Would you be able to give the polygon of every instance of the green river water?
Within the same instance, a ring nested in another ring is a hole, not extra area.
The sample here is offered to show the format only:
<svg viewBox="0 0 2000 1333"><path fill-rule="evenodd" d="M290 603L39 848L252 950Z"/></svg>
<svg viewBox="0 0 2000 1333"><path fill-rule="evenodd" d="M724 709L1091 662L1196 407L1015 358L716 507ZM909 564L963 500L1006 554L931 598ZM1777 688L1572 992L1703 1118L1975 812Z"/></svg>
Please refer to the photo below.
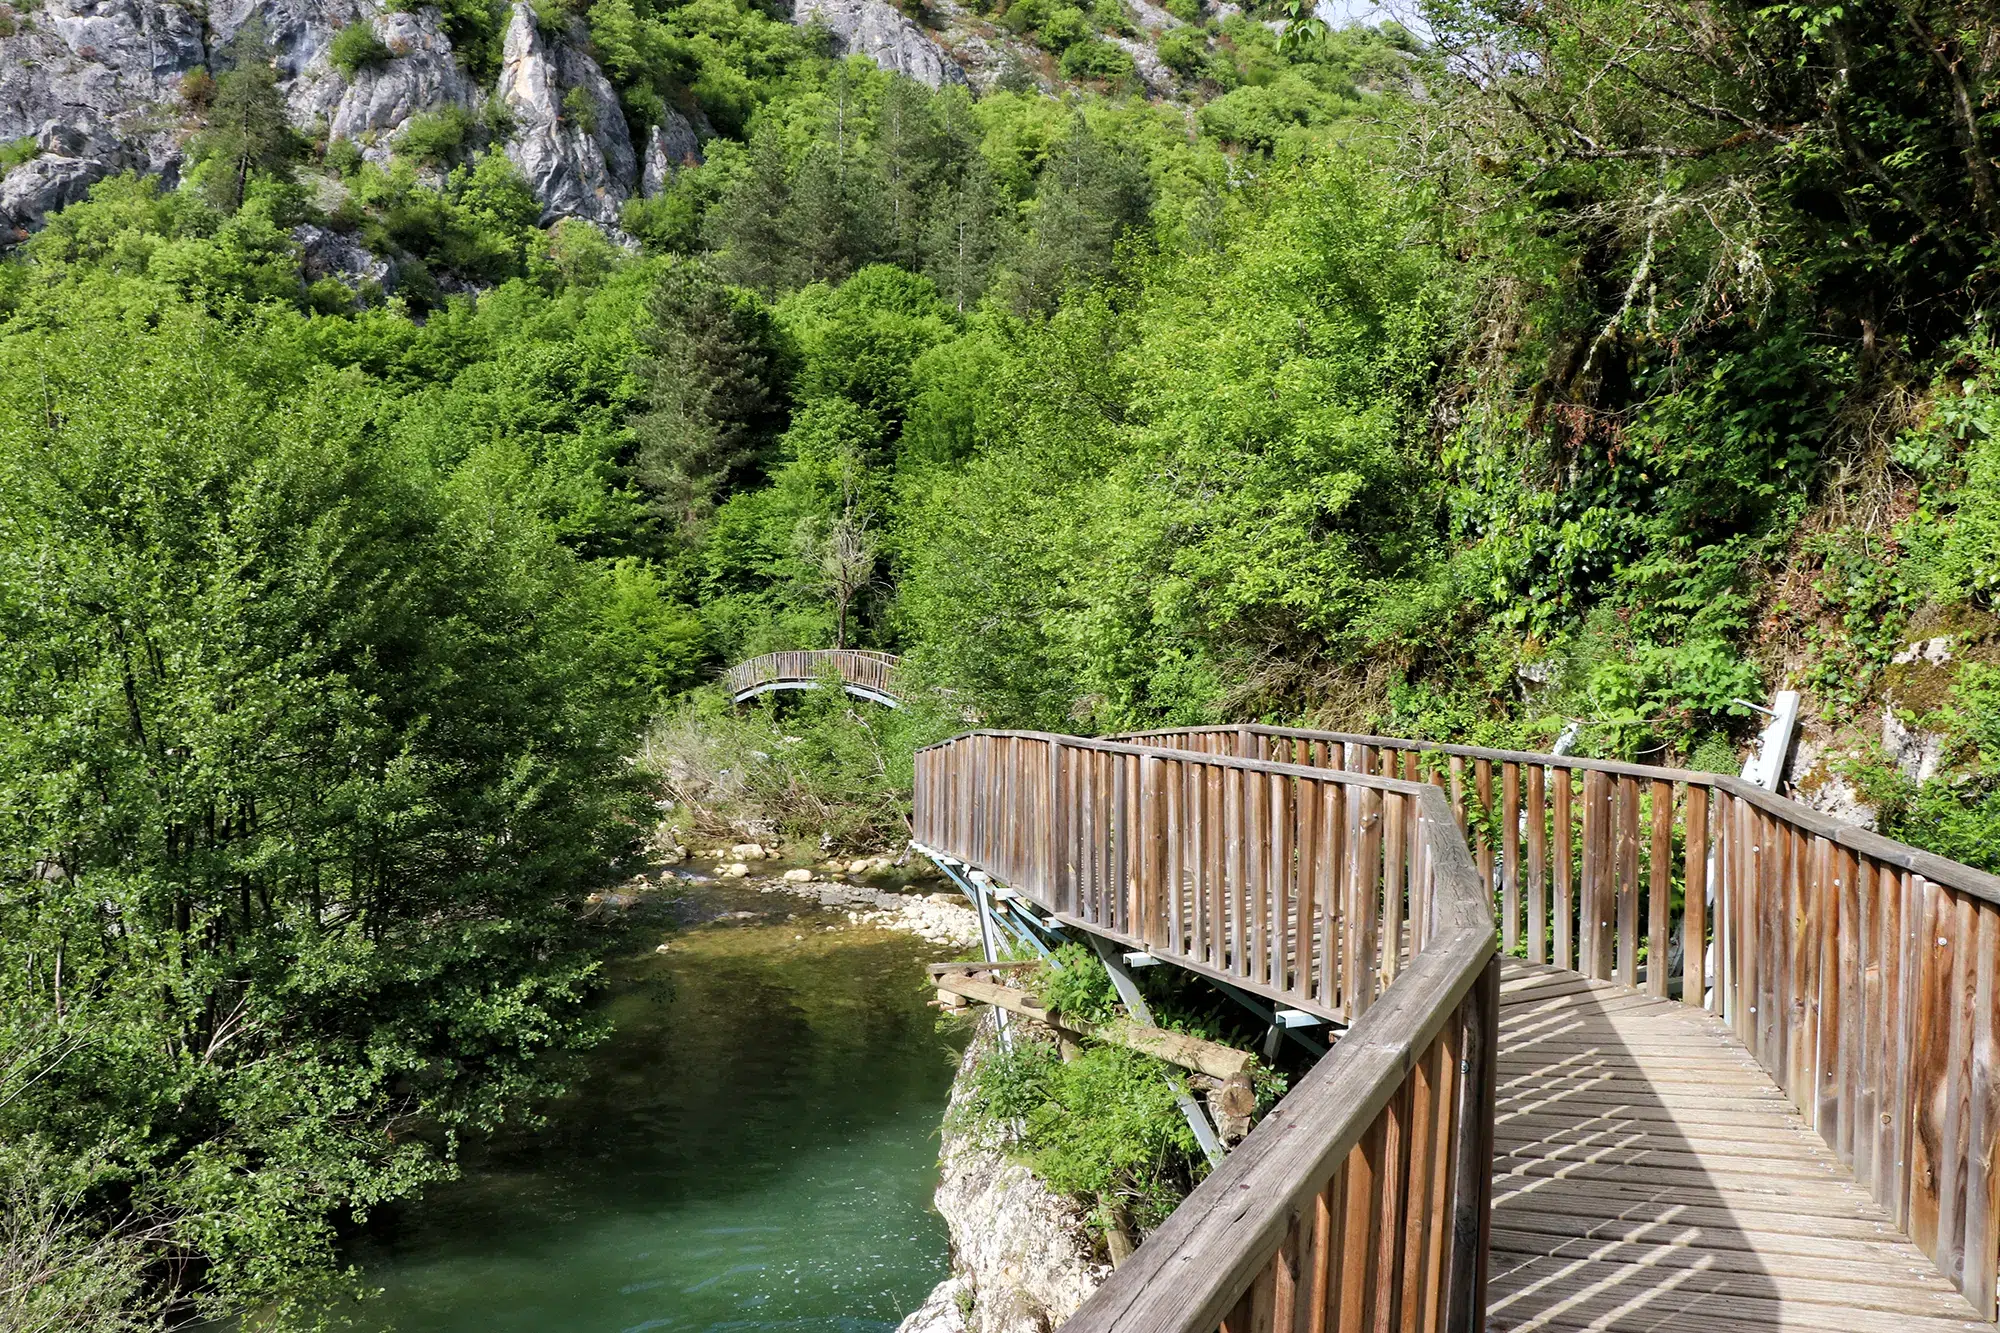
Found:
<svg viewBox="0 0 2000 1333"><path fill-rule="evenodd" d="M761 919L681 928L664 956L651 951L661 934L636 936L634 952L607 959L614 1037L591 1054L588 1075L542 1129L471 1153L464 1175L375 1225L350 1254L382 1296L364 1305L363 1326L409 1333L639 1333L643 1330L890 1330L946 1272L946 1233L932 1207L938 1127L958 1051L925 1004L923 963L946 955L915 938L845 925L844 917L805 909L786 922L794 900L710 885L693 888L696 915L753 909Z"/></svg>

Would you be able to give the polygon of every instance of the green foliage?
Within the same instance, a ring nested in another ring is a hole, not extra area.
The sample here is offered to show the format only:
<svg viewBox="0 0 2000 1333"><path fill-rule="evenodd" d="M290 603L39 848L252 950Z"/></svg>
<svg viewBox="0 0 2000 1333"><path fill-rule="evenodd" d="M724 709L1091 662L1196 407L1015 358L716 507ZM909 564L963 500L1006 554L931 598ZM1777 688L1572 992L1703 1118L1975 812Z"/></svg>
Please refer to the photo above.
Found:
<svg viewBox="0 0 2000 1333"><path fill-rule="evenodd" d="M166 1237L131 1227L109 1226L91 1214L80 1183L38 1138L30 1137L0 1146L0 1318L6 1328L23 1330L90 1329L97 1333L150 1333L165 1326L159 1298L147 1290L146 1275ZM10 1089L38 1071L15 1068L0 1089Z"/></svg>
<svg viewBox="0 0 2000 1333"><path fill-rule="evenodd" d="M34 136L29 135L0 145L0 175L39 156L40 148Z"/></svg>
<svg viewBox="0 0 2000 1333"><path fill-rule="evenodd" d="M818 690L768 697L752 708L736 710L719 690L694 692L656 722L643 739L637 761L670 801L665 816L687 831L727 839L736 820L775 826L784 837L830 847L876 848L907 837L914 751L962 729L962 721L944 700L916 690L905 695L902 708L891 709L849 697L830 678Z"/></svg>
<svg viewBox="0 0 2000 1333"><path fill-rule="evenodd" d="M647 387L649 410L632 423L639 442L637 474L664 512L683 527L701 522L729 490L749 482L765 464L782 419L785 390L782 350L770 318L745 296L729 290L696 264L678 263L665 269L649 301L650 323L640 336L648 357L639 372Z"/></svg>
<svg viewBox="0 0 2000 1333"><path fill-rule="evenodd" d="M386 403L366 379L300 357L294 323L232 331L187 308L145 331L87 316L13 334L0 344L11 389L0 405L0 628L11 648L1 669L0 924L12 945L0 970L1 1066L44 1070L0 1105L0 1141L34 1131L134 1215L183 1219L179 1242L208 1261L206 1303L287 1300L332 1266L330 1213L393 1199L450 1170L451 1136L519 1113L556 1085L552 1053L584 1037L589 964L567 910L624 846L637 808L621 757L644 699L616 652L646 621L623 609L641 591L584 567L532 513L503 502L505 478L484 455L449 470L415 468L384 431ZM444 1136L392 1133L419 1118Z"/></svg>
<svg viewBox="0 0 2000 1333"><path fill-rule="evenodd" d="M1162 33L1156 44L1156 53L1164 64L1184 77L1194 78L1206 68L1209 58L1208 41L1202 30L1194 26L1184 26Z"/></svg>
<svg viewBox="0 0 2000 1333"><path fill-rule="evenodd" d="M456 155L465 144L473 128L472 118L466 110L454 103L448 103L434 110L422 112L409 118L395 140L396 152L425 165L442 165Z"/></svg>
<svg viewBox="0 0 2000 1333"><path fill-rule="evenodd" d="M1882 806L1881 829L1885 834L1989 872L2000 872L2000 666L1990 662L1969 662L1959 671L1946 700L1938 708L1904 716L1908 722L1943 736L1948 768L1918 784L1887 764L1863 765L1860 772L1866 792Z"/></svg>
<svg viewBox="0 0 2000 1333"><path fill-rule="evenodd" d="M589 89L580 85L571 88L564 94L561 105L563 121L586 135L594 135L598 129L598 115L596 102Z"/></svg>
<svg viewBox="0 0 2000 1333"><path fill-rule="evenodd" d="M253 174L285 180L304 145L288 121L283 95L278 88L272 53L265 47L262 27L254 22L243 29L224 52L233 66L219 76L205 127L189 142L189 158L196 164L202 191L212 205L226 212L236 210L246 198Z"/></svg>
<svg viewBox="0 0 2000 1333"><path fill-rule="evenodd" d="M1082 81L1116 83L1133 77L1137 71L1132 57L1121 48L1109 42L1092 38L1074 42L1064 49L1059 67L1065 78Z"/></svg>
<svg viewBox="0 0 2000 1333"><path fill-rule="evenodd" d="M363 70L386 64L394 55L376 33L372 24L365 19L355 19L336 33L328 48L328 62L351 81Z"/></svg>

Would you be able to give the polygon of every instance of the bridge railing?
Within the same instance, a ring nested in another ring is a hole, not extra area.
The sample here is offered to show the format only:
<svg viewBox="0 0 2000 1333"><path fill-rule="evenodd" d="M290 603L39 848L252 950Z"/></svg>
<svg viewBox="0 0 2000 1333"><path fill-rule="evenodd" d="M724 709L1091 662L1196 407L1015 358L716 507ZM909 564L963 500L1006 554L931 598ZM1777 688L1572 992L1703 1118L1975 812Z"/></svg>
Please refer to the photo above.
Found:
<svg viewBox="0 0 2000 1333"><path fill-rule="evenodd" d="M1499 967L1488 897L1442 793L1428 786L1369 774L1029 733L974 732L917 753L915 839L984 869L1061 919L1352 1025L1329 1053L1064 1327L1071 1333L1138 1328L1199 1333L1277 1328L1469 1330L1481 1325L1489 1205Z"/></svg>
<svg viewBox="0 0 2000 1333"><path fill-rule="evenodd" d="M739 698L763 688L784 684L802 685L816 682L829 670L837 674L845 685L891 699L899 697L896 678L900 660L895 654L865 649L784 650L749 659L730 668L723 676L724 685Z"/></svg>
<svg viewBox="0 0 2000 1333"><path fill-rule="evenodd" d="M1800 1112L1875 1198L1987 1318L1995 1316L2000 1246L2000 879L1831 819L1733 776L1353 734L1249 726L1185 729L1124 738L1148 746L1434 783L1472 846L1478 879L1497 906L1506 951L1632 985L1665 995L1677 980L1684 1000L1720 1013Z"/></svg>

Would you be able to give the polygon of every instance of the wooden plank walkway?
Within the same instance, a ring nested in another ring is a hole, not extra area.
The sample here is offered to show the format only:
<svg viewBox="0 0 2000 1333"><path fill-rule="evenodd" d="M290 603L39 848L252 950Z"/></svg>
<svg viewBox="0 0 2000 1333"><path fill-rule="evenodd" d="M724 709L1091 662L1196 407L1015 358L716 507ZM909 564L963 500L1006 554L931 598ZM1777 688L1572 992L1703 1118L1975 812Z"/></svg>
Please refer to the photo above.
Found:
<svg viewBox="0 0 2000 1333"><path fill-rule="evenodd" d="M1695 1008L1559 969L1510 961L1503 967L1488 1324L1490 1330L1777 1330L1912 1333L1991 1328L1879 1208L1719 1019Z"/></svg>

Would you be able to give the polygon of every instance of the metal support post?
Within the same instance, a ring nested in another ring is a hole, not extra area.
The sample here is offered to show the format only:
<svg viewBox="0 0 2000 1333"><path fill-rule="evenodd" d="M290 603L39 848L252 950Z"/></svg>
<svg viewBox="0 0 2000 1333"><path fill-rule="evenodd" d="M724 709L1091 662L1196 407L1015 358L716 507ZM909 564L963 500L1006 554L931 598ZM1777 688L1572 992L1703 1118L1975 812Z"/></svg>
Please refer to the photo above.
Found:
<svg viewBox="0 0 2000 1333"><path fill-rule="evenodd" d="M1133 1020L1152 1026L1153 1022L1149 1008L1120 956L1121 950L1093 934L1090 938L1091 945L1102 961L1113 984ZM1184 1081L1176 1075L1168 1075L1167 1082L1195 1138L1212 1164L1220 1163L1226 1154L1220 1140L1200 1103L1187 1089Z"/></svg>

